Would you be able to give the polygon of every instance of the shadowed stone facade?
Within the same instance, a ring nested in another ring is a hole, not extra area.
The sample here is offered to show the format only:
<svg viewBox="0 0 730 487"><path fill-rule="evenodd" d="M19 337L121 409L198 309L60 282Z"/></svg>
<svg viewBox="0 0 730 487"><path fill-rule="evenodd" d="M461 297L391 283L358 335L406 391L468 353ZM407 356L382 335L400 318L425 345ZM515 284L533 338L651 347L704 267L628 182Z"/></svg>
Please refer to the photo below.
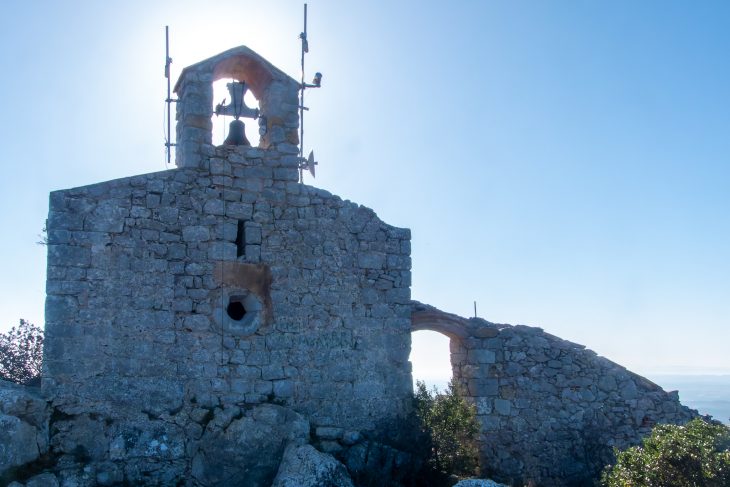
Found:
<svg viewBox="0 0 730 487"><path fill-rule="evenodd" d="M303 412L316 424L373 430L377 422L405 415L411 383L408 356L410 349L410 232L383 224L372 211L297 182L295 159L270 149L213 147L202 168L173 170L52 193L49 220L49 268L44 389L64 411L96 411L115 416L123 405L157 414L177 410L190 401L207 406L237 403L255 404L274 400Z"/></svg>
<svg viewBox="0 0 730 487"><path fill-rule="evenodd" d="M483 471L499 480L540 485L583 485L610 457L612 447L634 444L657 422L684 423L696 414L654 384L579 346L530 327L492 324L480 319L466 319L411 301L411 231L386 225L372 210L298 182L298 83L243 46L184 69L177 86L177 169L132 177L51 193L48 222L48 269L43 387L44 399L0 384L0 418L12 433L2 446L18 455L0 459L0 481L29 478L17 469L30 462L26 472L43 472L64 485L241 485L256 486L308 484L327 477L349 486L344 466L356 482L374 472L396 482L408 475L410 456L402 451L411 410L410 333L427 328L450 336L453 374L475 405L481 427L480 446ZM212 82L225 76L247 83L260 103L260 147L211 146ZM304 473L301 462L313 467Z"/></svg>

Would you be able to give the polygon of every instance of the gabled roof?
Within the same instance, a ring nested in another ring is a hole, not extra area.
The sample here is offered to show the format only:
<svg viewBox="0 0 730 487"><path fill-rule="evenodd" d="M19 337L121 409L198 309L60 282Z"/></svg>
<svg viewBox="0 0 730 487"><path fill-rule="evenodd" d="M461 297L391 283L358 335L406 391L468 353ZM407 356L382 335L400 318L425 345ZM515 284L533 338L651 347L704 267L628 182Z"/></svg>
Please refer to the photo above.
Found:
<svg viewBox="0 0 730 487"><path fill-rule="evenodd" d="M299 89L299 83L254 51L243 45L228 50L202 61L184 68L173 90L177 93L186 77L192 74L208 74L212 76L210 82L223 78L232 78L246 82L254 95L260 99L267 86L276 80L290 85L294 89Z"/></svg>

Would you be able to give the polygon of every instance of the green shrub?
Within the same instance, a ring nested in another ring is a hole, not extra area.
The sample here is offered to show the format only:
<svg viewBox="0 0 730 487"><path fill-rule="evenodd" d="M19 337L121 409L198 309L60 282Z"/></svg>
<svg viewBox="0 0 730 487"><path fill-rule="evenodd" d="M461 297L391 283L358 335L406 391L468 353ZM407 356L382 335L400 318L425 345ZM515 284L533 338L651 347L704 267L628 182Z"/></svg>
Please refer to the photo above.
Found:
<svg viewBox="0 0 730 487"><path fill-rule="evenodd" d="M657 425L650 436L644 439L641 446L632 447L617 453L616 464L605 468L602 477L602 485L611 487L730 487L730 430L727 426L698 419L693 420L684 426L668 425Z"/></svg>
<svg viewBox="0 0 730 487"><path fill-rule="evenodd" d="M466 400L460 388L451 381L443 393L438 392L435 388L429 392L424 382L417 381L415 400L415 409L424 431L429 435L431 443L431 453L428 462L434 470L463 477L473 476L478 473L478 448L476 443L479 427L476 417L476 408Z"/></svg>
<svg viewBox="0 0 730 487"><path fill-rule="evenodd" d="M43 329L21 319L18 327L13 327L8 333L0 333L0 379L28 385L39 385L41 371L43 348Z"/></svg>

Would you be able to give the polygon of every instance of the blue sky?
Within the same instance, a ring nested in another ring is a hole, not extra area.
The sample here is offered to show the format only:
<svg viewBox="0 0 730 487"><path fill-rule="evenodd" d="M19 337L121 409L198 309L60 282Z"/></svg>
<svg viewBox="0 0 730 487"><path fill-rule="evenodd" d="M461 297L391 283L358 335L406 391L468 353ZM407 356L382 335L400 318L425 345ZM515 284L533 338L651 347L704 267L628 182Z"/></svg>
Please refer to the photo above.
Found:
<svg viewBox="0 0 730 487"><path fill-rule="evenodd" d="M363 2L311 0L309 6L308 80L316 70L324 73L323 89L307 91L306 150L314 149L320 164L315 185L372 208L388 223L413 229L413 298L468 317L476 299L480 316L491 321L540 326L551 333L580 343L640 373L688 371L730 373L730 33L730 3L722 1L559 1ZM0 182L1 222L0 330L10 328L20 317L42 323L46 249L34 244L46 218L48 191L163 169L164 26L170 24L174 78L186 66L241 43L249 46L297 79L302 8L301 2L71 1L4 1L0 18L0 141L4 176ZM445 342L427 338L421 357Z"/></svg>

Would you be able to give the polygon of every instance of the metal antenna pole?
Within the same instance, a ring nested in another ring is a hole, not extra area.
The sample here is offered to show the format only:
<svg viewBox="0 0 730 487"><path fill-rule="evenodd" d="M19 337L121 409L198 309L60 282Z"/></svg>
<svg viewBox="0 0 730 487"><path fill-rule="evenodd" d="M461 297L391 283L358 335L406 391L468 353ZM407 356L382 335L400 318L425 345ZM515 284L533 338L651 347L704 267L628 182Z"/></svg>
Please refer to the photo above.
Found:
<svg viewBox="0 0 730 487"><path fill-rule="evenodd" d="M310 152L308 159L304 159L304 111L309 109L304 106L304 97L306 88L321 88L322 73L317 72L311 84L305 83L305 54L309 51L308 47L307 30L307 4L304 2L304 27L303 31L300 35L301 43L301 67L300 102L299 106L300 116L300 124L299 141L300 145L299 154L299 182L303 184L303 171L305 168L311 172L313 177L315 173L314 165L318 164L314 161L313 152Z"/></svg>
<svg viewBox="0 0 730 487"><path fill-rule="evenodd" d="M304 7L304 29L300 36L301 40L301 84L300 107L300 157L303 157L304 133L304 92L306 87L305 82L305 53L308 52L307 29L307 5L305 2Z"/></svg>
<svg viewBox="0 0 730 487"><path fill-rule="evenodd" d="M169 26L165 26L166 49L165 70L165 76L167 80L167 96L166 100L167 106L167 134L165 144L167 152L167 163L170 164L171 160L171 147L172 145L170 141L171 133L171 101L170 68L172 61L169 55Z"/></svg>
<svg viewBox="0 0 730 487"><path fill-rule="evenodd" d="M301 43L301 83L300 88L301 92L300 97L300 145L300 149L299 153L300 159L303 158L304 142L304 92L306 87L304 78L305 74L304 67L305 54L308 50L307 33L307 5L305 2L304 7L304 27L303 31L300 35ZM303 170L300 166L299 173L299 180L301 184L303 181Z"/></svg>

